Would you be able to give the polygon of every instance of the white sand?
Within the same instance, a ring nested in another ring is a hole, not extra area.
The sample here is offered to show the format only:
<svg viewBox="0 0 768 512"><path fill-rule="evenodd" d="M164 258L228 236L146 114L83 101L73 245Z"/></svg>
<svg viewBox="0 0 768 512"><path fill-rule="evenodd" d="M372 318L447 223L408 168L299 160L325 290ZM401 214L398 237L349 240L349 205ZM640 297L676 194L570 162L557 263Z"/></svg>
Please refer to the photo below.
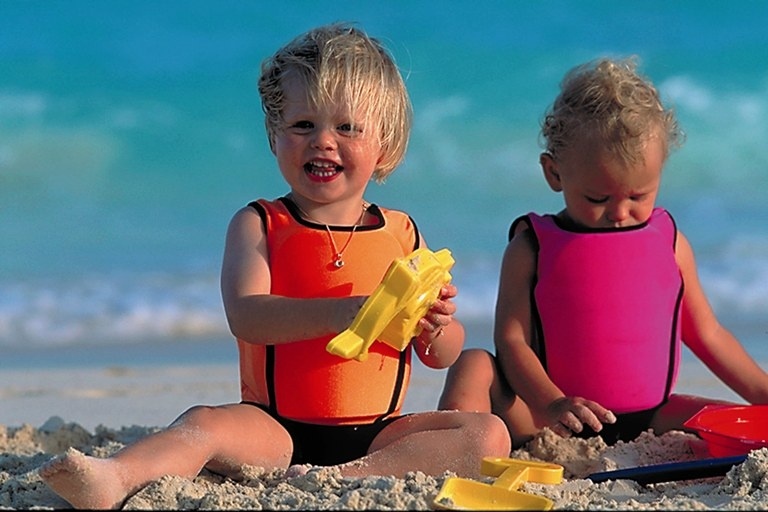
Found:
<svg viewBox="0 0 768 512"><path fill-rule="evenodd" d="M175 367L119 367L21 371L0 369L0 509L59 508L68 506L42 483L35 470L54 455L72 448L103 457L170 422L187 407L200 403L216 404L237 400L236 370L229 365ZM559 485L525 484L520 490L550 498L558 509L751 509L768 509L768 449L754 451L745 463L734 467L726 476L694 481L679 481L645 486L626 480L595 484L584 478L592 472L695 459L702 442L690 435L675 431L660 437L644 434L634 442L607 447L599 439L565 440L547 431L523 448L512 453L512 457L558 463L565 467L565 481ZM247 467L245 480L237 482L204 473L192 481L168 476L140 491L125 503L127 509L392 509L429 509L446 476L427 476L416 472L401 480L389 477L346 479L324 469L286 480L280 472ZM434 408L444 374L417 367L406 407L410 411ZM679 390L733 399L732 394L698 368L683 367Z"/></svg>

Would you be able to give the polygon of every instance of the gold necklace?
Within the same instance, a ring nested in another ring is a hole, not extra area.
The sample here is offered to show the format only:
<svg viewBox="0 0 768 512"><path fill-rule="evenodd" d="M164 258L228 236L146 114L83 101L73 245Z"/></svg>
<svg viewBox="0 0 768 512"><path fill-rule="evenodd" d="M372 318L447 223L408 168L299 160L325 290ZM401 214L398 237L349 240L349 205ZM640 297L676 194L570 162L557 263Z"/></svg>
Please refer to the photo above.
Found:
<svg viewBox="0 0 768 512"><path fill-rule="evenodd" d="M369 206L365 201L362 204L362 210L360 216L357 221L353 226L349 236L340 251L337 246L329 225L318 221L312 217L300 207L296 201L291 197L294 204L304 218L313 222L324 226L330 240L335 255L332 263L337 270L341 268L346 264L343 260L343 254L349 245L355 233L358 226L361 225L365 214Z"/></svg>

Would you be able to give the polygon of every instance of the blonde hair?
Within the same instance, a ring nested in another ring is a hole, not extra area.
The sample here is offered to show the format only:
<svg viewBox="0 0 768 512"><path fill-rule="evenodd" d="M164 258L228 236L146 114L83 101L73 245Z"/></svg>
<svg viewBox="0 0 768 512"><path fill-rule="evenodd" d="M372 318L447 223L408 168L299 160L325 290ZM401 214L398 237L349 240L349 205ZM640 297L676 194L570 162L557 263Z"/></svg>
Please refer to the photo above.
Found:
<svg viewBox="0 0 768 512"><path fill-rule="evenodd" d="M285 78L298 79L304 88L311 104L319 106L340 102L346 105L350 114L361 114L373 129L377 129L382 151L382 157L373 175L380 183L402 162L408 145L412 116L412 106L402 77L391 56L380 42L348 24L337 23L313 29L295 38L262 63L258 87L265 116L265 124L271 147L277 134L284 128L283 116L284 100L283 87Z"/></svg>
<svg viewBox="0 0 768 512"><path fill-rule="evenodd" d="M546 149L555 159L581 135L595 136L606 145L608 151L625 163L635 163L640 156L642 148L650 137L659 136L664 144L665 157L674 148L683 143L684 135L679 127L673 111L663 106L658 92L651 82L637 73L636 57L621 60L599 59L575 67L566 74L560 86L561 91L548 111L542 124L541 134Z"/></svg>

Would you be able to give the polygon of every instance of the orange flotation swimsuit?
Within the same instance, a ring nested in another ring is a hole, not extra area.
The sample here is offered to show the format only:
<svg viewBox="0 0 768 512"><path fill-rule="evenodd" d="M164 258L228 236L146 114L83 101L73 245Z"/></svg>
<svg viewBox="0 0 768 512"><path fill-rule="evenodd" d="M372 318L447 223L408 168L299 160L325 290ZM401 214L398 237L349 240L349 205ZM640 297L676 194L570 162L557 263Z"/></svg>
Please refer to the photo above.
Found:
<svg viewBox="0 0 768 512"><path fill-rule="evenodd" d="M363 424L399 414L410 377L411 349L400 352L383 343L373 343L366 361L350 360L328 353L326 346L335 333L326 336L277 345L259 345L238 340L242 400L264 405L277 416L301 422L329 425ZM408 214L371 205L367 212L379 218L379 223L357 227L344 252L344 267L333 266L334 254L325 225L315 224L302 218L295 205L287 197L274 201L261 200L249 204L258 211L265 225L273 295L299 298L340 297L370 294L377 287L393 259L409 254L419 246L419 235L415 224ZM339 248L346 243L352 228L329 226Z"/></svg>

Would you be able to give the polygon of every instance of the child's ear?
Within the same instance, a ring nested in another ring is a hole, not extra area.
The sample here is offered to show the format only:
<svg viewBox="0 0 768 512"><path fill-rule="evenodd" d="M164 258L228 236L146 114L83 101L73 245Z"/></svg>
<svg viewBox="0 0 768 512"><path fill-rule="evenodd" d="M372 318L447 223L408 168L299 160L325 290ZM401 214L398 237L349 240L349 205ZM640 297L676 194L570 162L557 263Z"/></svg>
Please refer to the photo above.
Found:
<svg viewBox="0 0 768 512"><path fill-rule="evenodd" d="M562 187L560 174L557 168L557 164L551 154L547 152L540 154L540 163L546 180L551 189L556 192L562 192Z"/></svg>
<svg viewBox="0 0 768 512"><path fill-rule="evenodd" d="M387 150L382 144L379 149L379 154L376 163L376 170L378 171L380 168L383 161L388 157Z"/></svg>
<svg viewBox="0 0 768 512"><path fill-rule="evenodd" d="M277 156L275 151L275 147L274 138L272 135L268 135L269 148L273 155Z"/></svg>

